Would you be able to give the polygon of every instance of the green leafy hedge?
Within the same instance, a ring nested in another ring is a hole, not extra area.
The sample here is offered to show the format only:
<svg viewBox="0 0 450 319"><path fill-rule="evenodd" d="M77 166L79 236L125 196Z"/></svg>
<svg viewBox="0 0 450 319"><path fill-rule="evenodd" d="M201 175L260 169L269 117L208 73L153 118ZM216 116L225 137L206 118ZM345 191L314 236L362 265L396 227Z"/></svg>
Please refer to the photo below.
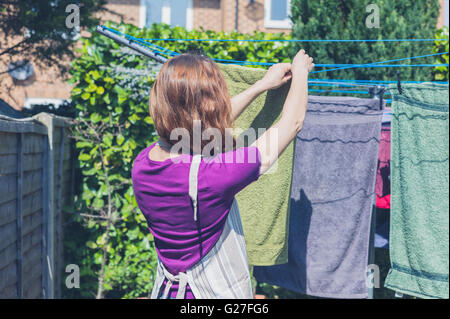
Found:
<svg viewBox="0 0 450 319"><path fill-rule="evenodd" d="M73 63L71 71L71 81L75 86L72 91L71 99L77 110L77 124L73 132L77 140L76 146L79 153L79 165L82 172L81 191L71 225L66 232L66 262L81 265L81 289L64 289L65 297L110 297L133 298L147 295L152 288L156 257L153 240L142 215L139 211L134 197L130 178L133 160L141 150L156 140L155 128L148 112L148 100L149 92L159 66L146 58L135 54L130 50L94 32L90 38L83 38L79 57ZM164 42L156 43L178 52L194 51L200 48L209 56L217 58L256 61L289 61L288 45L270 42L207 42ZM179 26L174 28L161 24L154 24L150 29L140 29L131 25L106 24L125 33L142 38L161 38L270 39L282 36L257 32L252 35L206 31L187 31ZM98 295L98 279L103 259L106 263L103 272L103 292Z"/></svg>
<svg viewBox="0 0 450 319"><path fill-rule="evenodd" d="M435 68L434 73L434 79L437 81L449 81L449 67L440 66ZM433 53L449 52L449 41L436 41L433 49ZM449 27L444 27L436 31L435 39L449 39ZM435 64L449 64L449 54L445 55L439 56L436 58Z"/></svg>

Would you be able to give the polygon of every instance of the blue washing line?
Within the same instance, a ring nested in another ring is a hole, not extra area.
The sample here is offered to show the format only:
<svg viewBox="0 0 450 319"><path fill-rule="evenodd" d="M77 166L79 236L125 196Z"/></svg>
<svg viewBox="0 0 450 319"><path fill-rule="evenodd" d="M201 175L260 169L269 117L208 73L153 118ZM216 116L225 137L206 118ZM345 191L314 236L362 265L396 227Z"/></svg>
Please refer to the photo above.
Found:
<svg viewBox="0 0 450 319"><path fill-rule="evenodd" d="M366 91L356 91L338 90L329 90L313 89L309 89L308 92L315 93L342 93L346 94L350 93L355 94L370 94ZM390 104L392 103L392 99L385 99L383 100L387 103L385 104ZM391 92L387 91L383 94L391 94Z"/></svg>
<svg viewBox="0 0 450 319"><path fill-rule="evenodd" d="M414 59L447 54L449 53L447 52L443 53L439 53L428 55L385 61L378 62L366 64L350 64L343 66L340 64L317 64L316 67L324 67L331 66L329 67L341 66L333 69L328 69L316 71L310 73L318 73L331 71L352 68L382 67L428 67L434 67L441 66L448 67L448 64L436 64L410 65L378 65L381 64ZM125 34L117 30L106 27L104 27L108 30L117 34L124 36L128 39L142 45L149 47L153 47L153 50L160 54L168 56L172 56L179 55L179 53L162 47L127 34ZM224 59L212 58L214 61L246 65L258 65L267 66L272 65L277 63L265 62L241 61L240 60ZM428 40L426 39L415 39L418 40ZM363 41L362 39L357 41ZM406 39L400 39L403 40L408 40ZM348 41L345 40L341 42Z"/></svg>
<svg viewBox="0 0 450 319"><path fill-rule="evenodd" d="M329 69L311 72L312 73L318 73L337 70L352 68L362 68L393 67L448 67L450 64L426 64L404 65L399 64L391 65L379 65L382 64L392 62L402 61L421 58L427 57L444 55L450 52L442 52L444 53L439 53L407 58L398 59L387 61L382 61L373 63L365 64L316 64L316 67L339 67L334 69ZM240 60L226 59L212 58L212 60L220 62L225 62L231 64L256 65L269 66L277 63L265 62L242 61ZM180 54L171 50L172 56ZM167 54L163 52L157 51L158 53L163 54ZM140 43L143 41L139 41Z"/></svg>
<svg viewBox="0 0 450 319"><path fill-rule="evenodd" d="M310 72L313 73L319 73L346 69L353 68L366 67L370 67L375 65L388 63L393 62L397 62L401 61L410 60L428 57L444 55L450 53L448 52L441 52L443 53L438 53L412 57L396 59L386 61L382 61L371 63L353 66L341 67L340 68L328 69L318 71Z"/></svg>
<svg viewBox="0 0 450 319"><path fill-rule="evenodd" d="M434 64L406 65L378 65L380 64L421 58L448 54L448 52L434 54L377 62L366 64L318 64L315 66L330 67L340 66L338 68L312 72L317 73L351 68L366 67L410 67L441 66L448 66L448 64ZM309 79L309 85L312 86L353 87L357 87L364 84L380 85L385 87L391 83L396 83L396 81L353 80ZM112 32L124 36L129 40L151 49L158 53L167 56L174 56L179 55L179 53L143 40L123 33L117 30L106 27L104 27ZM379 41L383 42L406 41L448 41L448 39L391 39L387 40L285 40L292 42L365 42L375 42ZM358 94L370 94L366 91L350 90L339 90L333 89L329 90L317 89L308 89L309 92L349 93ZM223 59L212 59L217 61L232 62L243 64L271 65L276 63L243 61ZM260 42L269 40L232 40L239 41ZM420 81L403 81L403 83L424 83ZM448 84L448 82L436 81L430 81L431 83ZM384 101L388 104L392 103L391 98ZM201 39L192 39L198 41L212 41ZM171 40L169 39L151 39L154 40ZM188 39L172 39L175 40L190 40ZM214 41L227 41L223 40L214 39ZM392 94L386 90L385 94ZM281 41L279 40L271 40L274 41Z"/></svg>
<svg viewBox="0 0 450 319"><path fill-rule="evenodd" d="M317 67L341 67L336 69L356 68L375 67L436 67L441 66L448 67L450 64L427 64L405 65L401 65L397 64L393 65L378 65L384 63L414 59L426 57L433 56L448 54L448 52L440 53L415 57L378 62L367 64L316 64ZM240 60L227 59L211 58L215 61L225 62L230 63L237 63L255 65L263 65L267 66L276 64L277 63L265 62L242 61ZM179 55L177 52L166 49L166 50L171 52L168 54L164 52L156 51L159 53L172 56ZM146 45L145 41L130 36L134 40ZM148 42L149 45L164 49L164 48L158 46ZM316 71L311 73L317 73L326 71L325 69L320 71Z"/></svg>
<svg viewBox="0 0 450 319"><path fill-rule="evenodd" d="M346 93L363 94L371 94L367 91L355 90L348 90L330 89L308 89L309 92L322 92L341 93ZM387 91L383 93L391 96L391 92Z"/></svg>
<svg viewBox="0 0 450 319"><path fill-rule="evenodd" d="M366 64L316 64L316 67L337 67L339 68L310 72L313 73L317 73L336 70L351 68L360 68L393 67L448 67L450 64L425 64L405 65L399 64L391 65L379 65L385 63L401 61L421 58L448 54L448 51L443 53L439 53L421 56L385 61L378 62ZM270 66L276 64L271 62L263 62L243 61L239 60L227 59L212 58L212 60L220 62L225 62L231 64L251 65L255 65ZM169 54L156 50L158 53L171 56L179 55L180 54L171 50ZM143 44L143 41L138 41L138 42Z"/></svg>
<svg viewBox="0 0 450 319"><path fill-rule="evenodd" d="M308 82L309 86L330 87L329 86L344 88L360 87L362 86L356 83L343 83L330 81L329 83L328 81L325 83L314 83L314 81L310 81L310 79Z"/></svg>
<svg viewBox="0 0 450 319"><path fill-rule="evenodd" d="M372 85L364 85L355 83L351 84L344 84L337 82L317 83L313 83L315 82L308 81L309 88L310 87L331 87L339 89L345 89L360 88L365 86L370 87L368 86L373 87L373 83ZM382 85L376 84L380 86L387 88L387 85ZM364 92L368 93L368 90ZM385 91L388 92L390 91ZM391 93L386 93L389 94Z"/></svg>
<svg viewBox="0 0 450 319"><path fill-rule="evenodd" d="M306 42L368 42L432 42L439 41L437 42L449 41L449 39L386 39L345 39L341 40L337 39L317 39L313 40L309 39L302 40L294 39L186 39L164 38L144 38L141 40L148 41L167 41L198 42Z"/></svg>
<svg viewBox="0 0 450 319"><path fill-rule="evenodd" d="M444 66L448 68L449 64L412 64L408 65L402 64L391 64L387 65L375 65L371 67L433 67ZM353 66L357 66L361 64L317 64L314 66L329 67L340 67Z"/></svg>
<svg viewBox="0 0 450 319"><path fill-rule="evenodd" d="M413 67L436 66L448 66L448 64L436 64L398 65L379 65L385 63L401 61L448 54L448 52L439 53L414 57L398 59L387 61L383 61L366 64L318 64L315 66L329 67L340 66L338 68L311 72L316 73L350 68L371 67ZM385 86L390 83L396 83L396 81L384 81L362 80L332 80L322 79L312 80L309 81L316 82L320 81L329 83L310 83L311 86L323 86L354 87L363 84L375 84ZM146 47L152 48L157 53L168 56L174 56L179 55L179 53L165 48L152 43L147 42L143 40L123 33L117 30L105 27L112 32L124 36L128 39ZM276 63L261 62L243 61L224 59L212 59L217 61L221 61L229 63L238 63L242 65L248 64L261 65L272 65ZM367 94L369 93L365 91L323 90L313 89L309 92L325 92L344 93ZM424 83L419 81L403 81L403 83ZM431 83L449 84L447 82L443 82L435 81ZM348 42L346 39L340 42ZM416 39L420 41L425 39ZM336 40L337 43L340 40ZM390 94L388 91L386 94Z"/></svg>
<svg viewBox="0 0 450 319"><path fill-rule="evenodd" d="M397 81L393 81L373 80L357 80L337 79L310 79L310 81L321 81L325 82L332 81L342 83L352 82L361 84L364 83L377 83L386 84L397 83ZM427 83L444 84L449 84L449 82L437 81L426 81ZM402 83L408 83L417 84L424 83L424 81L402 81Z"/></svg>
<svg viewBox="0 0 450 319"><path fill-rule="evenodd" d="M333 90L315 89L310 89L307 91L312 92L321 92L338 93L345 93L362 94L369 94L368 91L364 91L350 90Z"/></svg>

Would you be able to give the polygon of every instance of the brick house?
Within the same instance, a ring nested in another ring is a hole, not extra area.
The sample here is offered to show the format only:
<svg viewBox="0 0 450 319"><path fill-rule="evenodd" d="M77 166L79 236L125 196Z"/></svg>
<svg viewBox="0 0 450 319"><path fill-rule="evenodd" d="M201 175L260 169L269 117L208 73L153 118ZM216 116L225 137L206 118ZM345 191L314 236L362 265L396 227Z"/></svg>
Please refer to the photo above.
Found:
<svg viewBox="0 0 450 319"><path fill-rule="evenodd" d="M291 0L108 0L106 7L109 11L100 13L101 20L121 21L143 27L156 23L163 22L168 24L184 26L188 29L201 29L219 31L228 31L236 30L243 33L250 33L256 30L266 32L279 32L290 33L291 25L289 18ZM35 66L35 79L32 84L25 86L15 85L8 73L0 75L0 98L18 110L33 104L53 103L57 104L70 97L71 86L58 76L58 72L53 68L39 69ZM448 26L448 6L449 0L441 0L441 13L437 27ZM6 69L5 59L0 59L0 69Z"/></svg>

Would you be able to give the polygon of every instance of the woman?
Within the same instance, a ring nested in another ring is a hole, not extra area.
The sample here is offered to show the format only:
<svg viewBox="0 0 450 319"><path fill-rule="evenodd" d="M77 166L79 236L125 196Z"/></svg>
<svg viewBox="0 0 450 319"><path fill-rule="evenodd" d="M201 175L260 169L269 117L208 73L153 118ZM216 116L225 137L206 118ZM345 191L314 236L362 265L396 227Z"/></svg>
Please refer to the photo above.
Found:
<svg viewBox="0 0 450 319"><path fill-rule="evenodd" d="M208 57L186 54L182 54L166 62L159 73L150 94L150 112L160 140L143 150L135 160L132 173L133 186L137 202L147 221L154 238L158 256L158 268L152 298L253 298L242 227L235 195L269 169L301 129L305 117L308 94L308 75L314 66L313 60L301 49L291 63L283 63L272 66L262 80L230 100L225 81L216 64ZM229 129L234 119L262 92L279 87L290 80L291 84L279 121L270 128L249 147L229 148ZM276 139L276 148L269 143ZM214 139L207 133L213 131Z"/></svg>

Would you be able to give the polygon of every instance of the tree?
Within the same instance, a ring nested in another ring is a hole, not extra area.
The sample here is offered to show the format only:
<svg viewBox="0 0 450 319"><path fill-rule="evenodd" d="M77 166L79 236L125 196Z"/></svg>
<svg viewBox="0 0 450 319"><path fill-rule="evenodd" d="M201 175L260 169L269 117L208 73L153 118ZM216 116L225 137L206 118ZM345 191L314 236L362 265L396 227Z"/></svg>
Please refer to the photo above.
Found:
<svg viewBox="0 0 450 319"><path fill-rule="evenodd" d="M293 39L417 39L422 38L433 39L436 32L436 26L440 8L438 0L404 0L400 1L382 0L367 1L355 0L326 0L318 1L292 0ZM296 49L304 48L315 58L315 63L328 64L334 63L341 64L361 64L429 54L433 53L433 42L304 42L296 44ZM319 73L313 75L318 78L351 79L396 80L398 69L402 80L433 80L433 67L403 67L401 68L359 68ZM421 59L401 61L395 64L414 64L435 63L435 58L425 58Z"/></svg>
<svg viewBox="0 0 450 319"><path fill-rule="evenodd" d="M73 46L78 32L83 28L88 28L97 24L98 20L93 17L94 13L103 9L106 0L55 0L51 1L45 0L0 0L0 45L0 58L7 56L11 62L18 56L22 59L33 59L37 64L57 66L61 71L65 71L69 65L63 62L66 57L73 58ZM8 71L0 69L0 74Z"/></svg>

